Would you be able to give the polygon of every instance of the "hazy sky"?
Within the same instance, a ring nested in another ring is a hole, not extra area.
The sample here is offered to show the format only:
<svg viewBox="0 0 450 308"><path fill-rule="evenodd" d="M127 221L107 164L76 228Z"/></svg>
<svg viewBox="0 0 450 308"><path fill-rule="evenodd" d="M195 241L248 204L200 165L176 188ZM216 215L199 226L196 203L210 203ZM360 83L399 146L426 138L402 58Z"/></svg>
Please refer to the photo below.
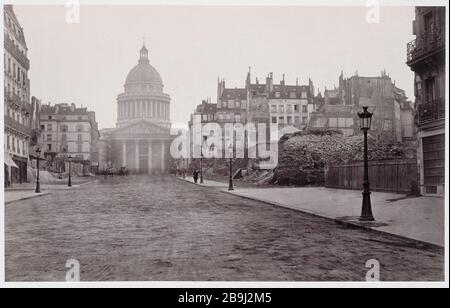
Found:
<svg viewBox="0 0 450 308"><path fill-rule="evenodd" d="M413 75L406 63L406 44L413 39L411 22L414 18L414 7L381 7L379 24L370 24L366 22L367 7L275 7L267 6L229 7L211 6L80 6L80 24L69 24L65 22L66 9L62 6L16 6L15 11L24 30L29 51L31 94L41 99L45 103L75 102L95 111L100 128L114 127L116 119L116 96L122 92L127 73L137 63L139 50L145 36L151 64L161 73L165 92L171 96L171 122L187 122L190 113L203 98L209 97L216 103L217 76L225 78L227 87L243 87L248 67L252 66L252 81L257 76L262 83L269 72L273 72L275 81L280 81L284 72L288 84L295 84L296 76L302 84L307 82L309 76L322 92L325 86L329 88L338 83L339 72L343 70L345 76L351 76L357 69L360 76L378 76L384 68L400 88L405 89L409 98L413 96Z"/></svg>

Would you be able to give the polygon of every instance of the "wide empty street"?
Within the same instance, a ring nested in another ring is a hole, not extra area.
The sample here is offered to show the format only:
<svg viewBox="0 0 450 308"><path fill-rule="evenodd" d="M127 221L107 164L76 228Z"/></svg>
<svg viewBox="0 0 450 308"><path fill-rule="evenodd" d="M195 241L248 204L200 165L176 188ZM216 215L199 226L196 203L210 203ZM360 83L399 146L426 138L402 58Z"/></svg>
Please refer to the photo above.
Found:
<svg viewBox="0 0 450 308"><path fill-rule="evenodd" d="M366 262L372 258L380 261L380 280L442 280L444 276L444 255L439 249L420 247L391 236L342 226L331 221L299 212L233 196L214 188L202 187L171 177L128 176L100 179L90 184L68 190L59 190L42 197L5 204L6 281L64 281L66 276L66 261L73 258L79 261L82 281L171 281L175 280L192 281L218 280L237 281L292 281L365 280L367 271Z"/></svg>

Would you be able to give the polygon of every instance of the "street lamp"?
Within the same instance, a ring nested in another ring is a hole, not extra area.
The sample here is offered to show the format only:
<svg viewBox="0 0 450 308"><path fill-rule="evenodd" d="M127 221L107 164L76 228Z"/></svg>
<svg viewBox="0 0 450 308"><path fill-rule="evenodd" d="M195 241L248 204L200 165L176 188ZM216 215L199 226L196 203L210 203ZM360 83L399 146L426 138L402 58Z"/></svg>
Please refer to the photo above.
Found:
<svg viewBox="0 0 450 308"><path fill-rule="evenodd" d="M68 187L72 187L71 176L71 160L72 158L70 154L68 157L69 167L68 182Z"/></svg>
<svg viewBox="0 0 450 308"><path fill-rule="evenodd" d="M363 112L358 113L360 120L360 126L363 131L364 135L364 174L363 191L362 196L363 194L362 209L361 214L360 221L373 221L375 220L372 213L371 202L370 194L371 194L369 186L368 165L368 148L367 133L371 125L371 121L373 114L368 111L368 107L363 106Z"/></svg>
<svg viewBox="0 0 450 308"><path fill-rule="evenodd" d="M233 168L232 166L233 150L233 146L231 143L229 146L230 158L230 160L229 165L230 163L229 170L229 185L228 190L230 191L234 190L233 183L233 176L232 172Z"/></svg>
<svg viewBox="0 0 450 308"><path fill-rule="evenodd" d="M39 165L41 149L39 147L36 149L37 159L37 175L36 184L35 193L41 193L40 186L40 182Z"/></svg>

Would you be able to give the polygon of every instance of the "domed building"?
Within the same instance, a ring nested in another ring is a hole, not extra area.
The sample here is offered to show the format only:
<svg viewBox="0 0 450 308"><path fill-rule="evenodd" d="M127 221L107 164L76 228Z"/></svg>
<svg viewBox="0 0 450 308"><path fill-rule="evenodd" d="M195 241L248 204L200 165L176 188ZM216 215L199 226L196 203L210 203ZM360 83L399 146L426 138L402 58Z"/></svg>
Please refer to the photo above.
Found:
<svg viewBox="0 0 450 308"><path fill-rule="evenodd" d="M116 128L102 130L99 156L99 169L103 170L108 167L120 168L125 167L132 173L162 174L167 171L170 144L171 140L170 133L170 96L164 93L162 79L159 73L150 63L147 49L144 45L141 49L138 64L131 69L126 78L123 92L117 96L117 119Z"/></svg>

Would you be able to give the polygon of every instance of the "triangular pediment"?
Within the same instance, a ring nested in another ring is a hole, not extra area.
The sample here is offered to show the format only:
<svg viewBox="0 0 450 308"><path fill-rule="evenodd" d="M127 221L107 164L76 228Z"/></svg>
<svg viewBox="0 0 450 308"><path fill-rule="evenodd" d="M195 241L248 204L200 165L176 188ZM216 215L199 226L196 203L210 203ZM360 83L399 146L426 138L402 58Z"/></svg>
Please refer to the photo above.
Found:
<svg viewBox="0 0 450 308"><path fill-rule="evenodd" d="M146 120L142 120L137 122L129 124L128 126L117 128L108 132L108 134L115 134L140 135L147 134L152 135L169 134L171 129L166 128L150 122Z"/></svg>

